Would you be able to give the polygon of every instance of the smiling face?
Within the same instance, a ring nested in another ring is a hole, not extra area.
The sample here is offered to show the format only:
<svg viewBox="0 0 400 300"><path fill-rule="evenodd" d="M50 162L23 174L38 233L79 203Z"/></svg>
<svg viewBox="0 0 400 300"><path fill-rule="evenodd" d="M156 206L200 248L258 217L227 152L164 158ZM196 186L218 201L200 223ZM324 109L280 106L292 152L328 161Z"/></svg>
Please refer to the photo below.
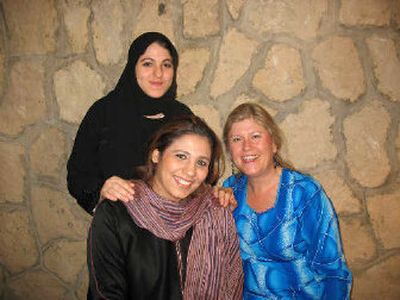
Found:
<svg viewBox="0 0 400 300"><path fill-rule="evenodd" d="M151 185L154 191L161 196L169 200L175 201L179 201L185 198L195 191L205 180L208 174L211 157L211 147L209 141L206 137L194 134L187 134L178 138L161 153L157 149L153 151L151 156L152 162L156 164L156 169Z"/></svg>
<svg viewBox="0 0 400 300"><path fill-rule="evenodd" d="M231 157L234 163L239 170L250 178L254 178L266 175L275 168L274 167L273 155L277 152L277 148L268 130L262 126L252 118L249 118L233 123L227 137L228 146Z"/></svg>
<svg viewBox="0 0 400 300"><path fill-rule="evenodd" d="M168 90L170 88L173 81L174 73L174 67L172 58L168 50L156 42L154 42L148 46L146 50L139 58L135 67L136 79L140 88L149 96L155 98L161 98Z"/></svg>

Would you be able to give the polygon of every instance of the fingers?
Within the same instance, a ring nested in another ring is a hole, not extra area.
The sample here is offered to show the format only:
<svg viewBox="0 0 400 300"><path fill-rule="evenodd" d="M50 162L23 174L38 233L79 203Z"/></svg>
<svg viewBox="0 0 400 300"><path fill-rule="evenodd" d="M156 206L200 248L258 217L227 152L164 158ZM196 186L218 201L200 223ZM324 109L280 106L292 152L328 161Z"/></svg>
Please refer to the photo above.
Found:
<svg viewBox="0 0 400 300"><path fill-rule="evenodd" d="M117 176L112 176L106 180L100 192L100 199L108 199L114 201L120 200L126 202L134 199L134 183L128 180L123 179Z"/></svg>
<svg viewBox="0 0 400 300"><path fill-rule="evenodd" d="M237 203L234 197L233 192L231 188L215 187L213 189L214 196L219 199L218 200L221 206L226 207L230 206L232 210L233 209L237 206Z"/></svg>

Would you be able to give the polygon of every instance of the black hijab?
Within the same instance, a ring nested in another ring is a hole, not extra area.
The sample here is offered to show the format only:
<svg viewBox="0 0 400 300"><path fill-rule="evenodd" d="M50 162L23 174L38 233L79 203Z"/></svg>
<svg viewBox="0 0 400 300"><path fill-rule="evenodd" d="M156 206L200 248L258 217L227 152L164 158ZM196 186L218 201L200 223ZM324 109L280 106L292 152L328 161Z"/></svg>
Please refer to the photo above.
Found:
<svg viewBox="0 0 400 300"><path fill-rule="evenodd" d="M167 110L171 101L175 101L177 88L176 78L178 63L178 54L175 47L166 36L158 32L146 32L136 38L130 46L128 57L128 61L122 74L113 92L113 94L126 101L135 101L135 105L136 107L142 115L152 115ZM170 87L164 95L159 98L153 98L146 94L139 86L136 79L135 67L139 58L146 50L148 46L155 42L168 50L172 58L172 62L174 69L173 81Z"/></svg>

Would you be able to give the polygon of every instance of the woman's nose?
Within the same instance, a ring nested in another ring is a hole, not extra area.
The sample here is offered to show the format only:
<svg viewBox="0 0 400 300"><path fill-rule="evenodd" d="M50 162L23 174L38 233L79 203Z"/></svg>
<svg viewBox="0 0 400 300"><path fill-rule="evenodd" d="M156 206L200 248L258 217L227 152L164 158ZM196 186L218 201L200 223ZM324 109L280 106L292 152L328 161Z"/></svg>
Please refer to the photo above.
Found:
<svg viewBox="0 0 400 300"><path fill-rule="evenodd" d="M154 73L156 77L162 77L162 72L163 74L162 67L160 66L155 66Z"/></svg>
<svg viewBox="0 0 400 300"><path fill-rule="evenodd" d="M250 141L248 139L244 139L242 145L243 149L249 149L250 145Z"/></svg>
<svg viewBox="0 0 400 300"><path fill-rule="evenodd" d="M195 175L196 171L196 167L194 163L188 163L185 167L185 173L189 176L193 177Z"/></svg>

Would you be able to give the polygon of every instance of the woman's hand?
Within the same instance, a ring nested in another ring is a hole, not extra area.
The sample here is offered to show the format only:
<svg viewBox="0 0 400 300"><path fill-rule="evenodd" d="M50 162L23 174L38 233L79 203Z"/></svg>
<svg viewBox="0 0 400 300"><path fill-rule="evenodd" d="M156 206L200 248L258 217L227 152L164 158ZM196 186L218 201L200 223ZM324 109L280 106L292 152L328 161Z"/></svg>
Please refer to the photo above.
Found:
<svg viewBox="0 0 400 300"><path fill-rule="evenodd" d="M123 179L117 176L112 176L105 181L101 189L100 194L100 201L107 199L114 201L120 200L126 202L134 199L134 183L128 180Z"/></svg>
<svg viewBox="0 0 400 300"><path fill-rule="evenodd" d="M231 188L226 188L215 186L214 185L213 190L214 196L218 199L221 206L226 207L231 206L229 207L233 210L237 205L236 199L234 197L233 192Z"/></svg>

